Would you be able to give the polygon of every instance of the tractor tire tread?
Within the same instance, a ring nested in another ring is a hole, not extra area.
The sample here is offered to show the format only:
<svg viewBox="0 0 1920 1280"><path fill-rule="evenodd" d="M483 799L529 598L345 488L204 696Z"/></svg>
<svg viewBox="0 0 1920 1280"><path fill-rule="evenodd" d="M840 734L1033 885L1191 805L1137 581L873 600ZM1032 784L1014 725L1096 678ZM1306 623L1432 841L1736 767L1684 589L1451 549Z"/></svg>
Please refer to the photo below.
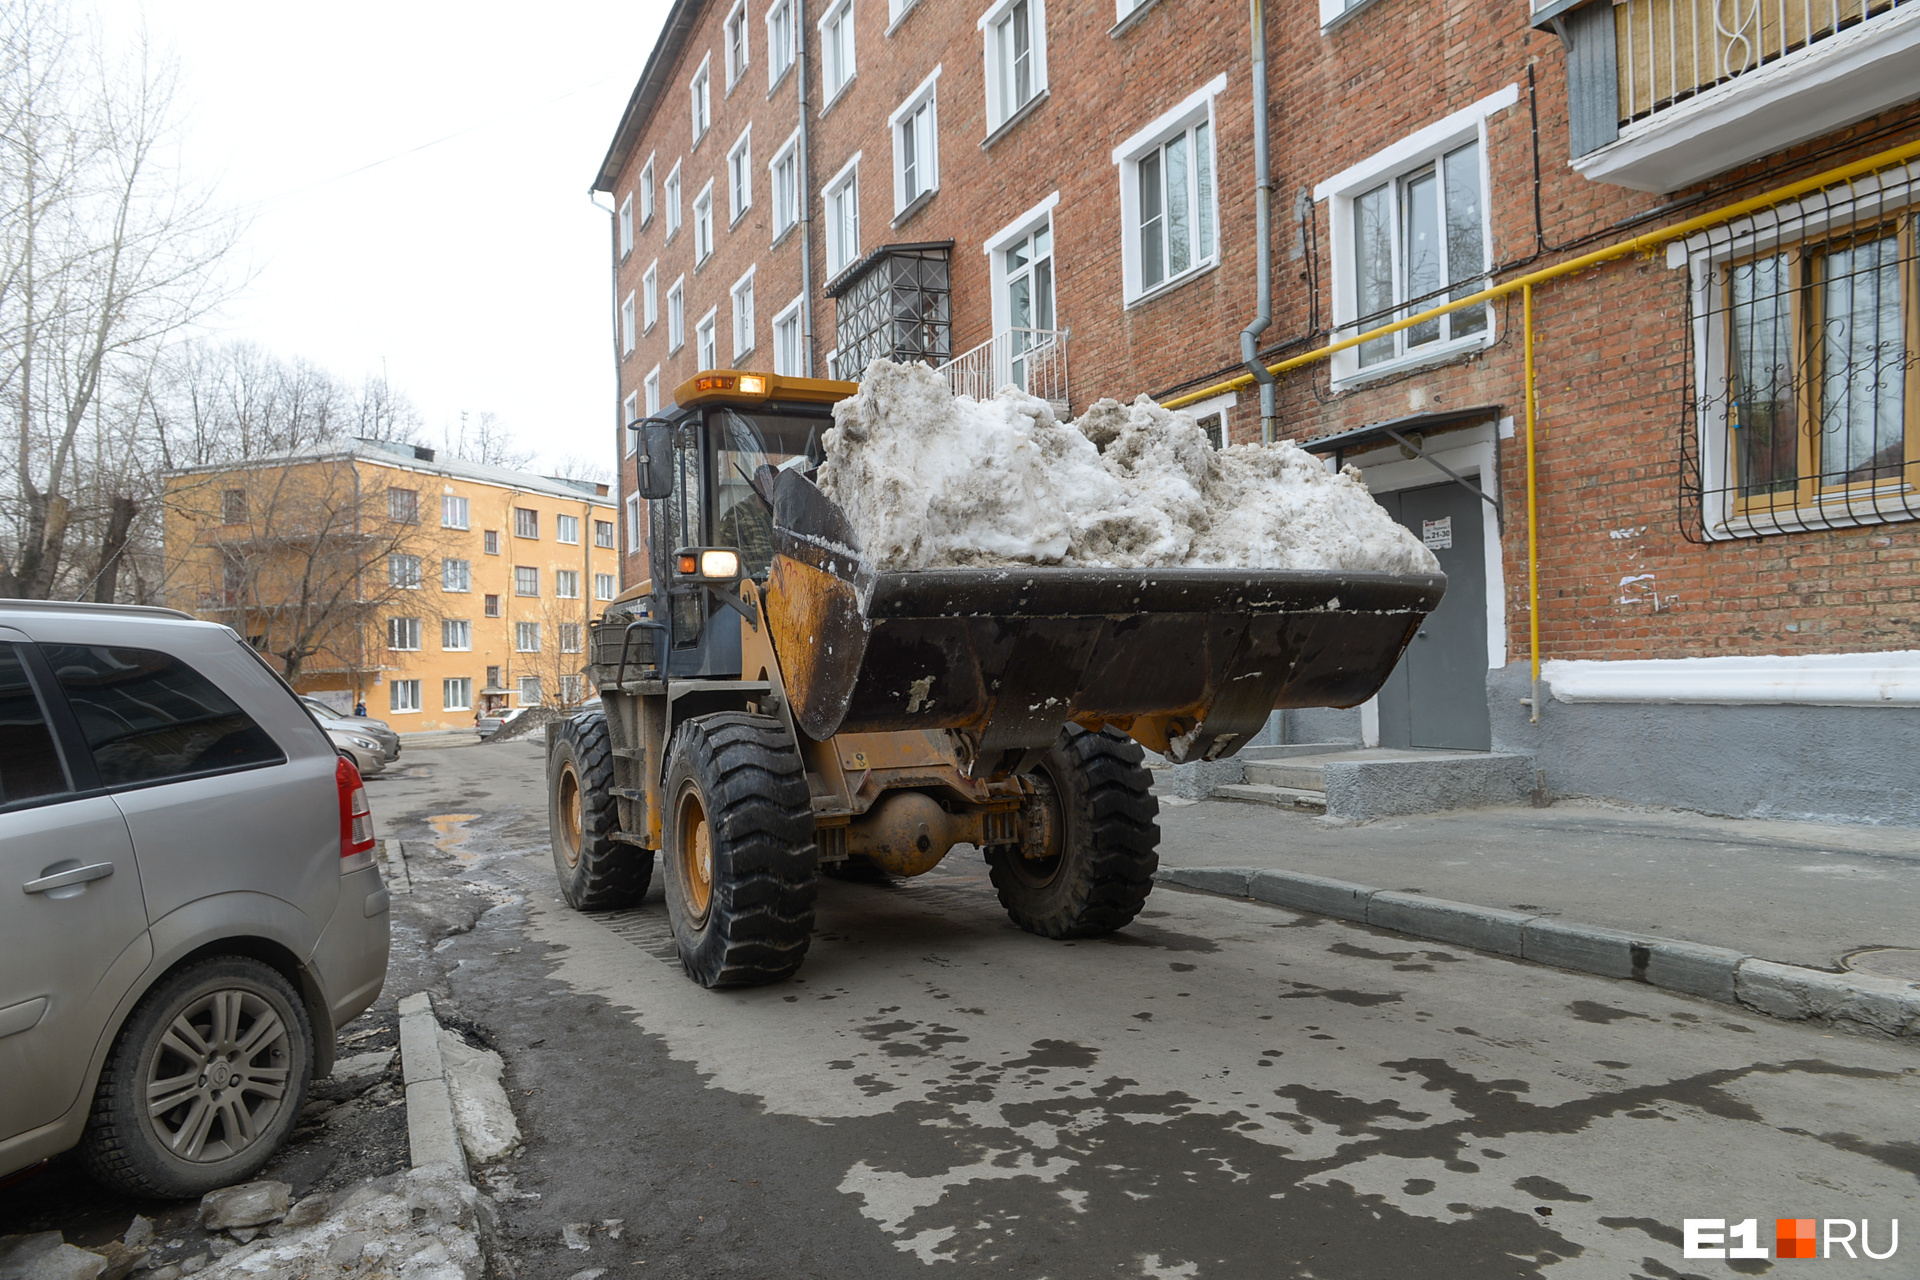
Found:
<svg viewBox="0 0 1920 1280"><path fill-rule="evenodd" d="M558 813L553 814L556 866L564 898L575 910L600 911L631 907L643 898L653 878L653 853L613 839L619 825L612 751L604 712L582 712L561 722L557 737L568 745L576 760L581 790L581 848L578 868L570 878L559 853Z"/></svg>

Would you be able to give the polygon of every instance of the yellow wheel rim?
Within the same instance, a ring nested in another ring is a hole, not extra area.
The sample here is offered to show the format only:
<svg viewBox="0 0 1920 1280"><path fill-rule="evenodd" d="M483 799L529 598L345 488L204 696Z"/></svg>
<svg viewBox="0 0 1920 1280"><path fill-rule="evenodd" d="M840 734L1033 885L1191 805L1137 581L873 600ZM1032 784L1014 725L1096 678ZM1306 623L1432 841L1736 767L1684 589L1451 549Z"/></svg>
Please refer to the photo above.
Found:
<svg viewBox="0 0 1920 1280"><path fill-rule="evenodd" d="M583 818L582 813L582 791L578 775L572 761L562 764L558 793L558 817L560 822L563 853L569 867L578 866L581 854Z"/></svg>
<svg viewBox="0 0 1920 1280"><path fill-rule="evenodd" d="M696 921L704 921L711 903L713 882L713 864L711 828L697 792L689 789L682 797L678 826L677 852L682 889L689 912Z"/></svg>

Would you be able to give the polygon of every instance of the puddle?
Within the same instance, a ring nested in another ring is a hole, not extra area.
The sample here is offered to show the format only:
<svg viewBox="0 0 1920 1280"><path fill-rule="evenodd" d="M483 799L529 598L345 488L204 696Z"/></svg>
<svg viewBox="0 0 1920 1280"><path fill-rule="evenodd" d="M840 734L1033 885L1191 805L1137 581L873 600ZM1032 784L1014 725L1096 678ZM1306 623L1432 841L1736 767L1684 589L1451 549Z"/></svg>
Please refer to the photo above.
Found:
<svg viewBox="0 0 1920 1280"><path fill-rule="evenodd" d="M471 834L466 828L466 824L475 820L481 815L468 813L454 813L430 816L427 820L436 833L435 846L465 866L473 866L477 856L465 847Z"/></svg>

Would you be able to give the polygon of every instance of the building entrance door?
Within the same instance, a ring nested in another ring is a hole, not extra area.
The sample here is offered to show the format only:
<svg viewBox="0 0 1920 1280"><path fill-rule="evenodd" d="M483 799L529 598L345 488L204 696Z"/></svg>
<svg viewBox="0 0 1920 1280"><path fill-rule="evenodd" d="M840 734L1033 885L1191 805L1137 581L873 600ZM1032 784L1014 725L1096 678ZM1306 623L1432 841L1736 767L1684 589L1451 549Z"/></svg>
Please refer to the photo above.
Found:
<svg viewBox="0 0 1920 1280"><path fill-rule="evenodd" d="M1433 550L1448 581L1442 602L1423 624L1378 696L1380 746L1490 751L1491 737L1486 688L1488 653L1483 501L1458 483L1442 484L1375 495L1389 513Z"/></svg>

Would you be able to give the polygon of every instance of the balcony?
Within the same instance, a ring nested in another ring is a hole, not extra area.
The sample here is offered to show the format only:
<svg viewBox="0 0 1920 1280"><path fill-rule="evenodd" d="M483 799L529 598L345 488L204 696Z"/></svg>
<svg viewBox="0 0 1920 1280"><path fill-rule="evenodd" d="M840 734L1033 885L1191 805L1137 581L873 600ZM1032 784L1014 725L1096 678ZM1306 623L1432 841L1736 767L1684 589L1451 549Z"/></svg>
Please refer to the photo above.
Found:
<svg viewBox="0 0 1920 1280"><path fill-rule="evenodd" d="M1538 0L1534 1L1534 25L1557 31L1567 47L1572 166L1589 179L1651 192L1667 192L1833 131L1920 96L1920 0Z"/></svg>
<svg viewBox="0 0 1920 1280"><path fill-rule="evenodd" d="M1070 410L1066 347L1069 331L1018 328L1007 330L939 367L956 393L979 399L987 399L1008 384L1048 402L1063 420Z"/></svg>

